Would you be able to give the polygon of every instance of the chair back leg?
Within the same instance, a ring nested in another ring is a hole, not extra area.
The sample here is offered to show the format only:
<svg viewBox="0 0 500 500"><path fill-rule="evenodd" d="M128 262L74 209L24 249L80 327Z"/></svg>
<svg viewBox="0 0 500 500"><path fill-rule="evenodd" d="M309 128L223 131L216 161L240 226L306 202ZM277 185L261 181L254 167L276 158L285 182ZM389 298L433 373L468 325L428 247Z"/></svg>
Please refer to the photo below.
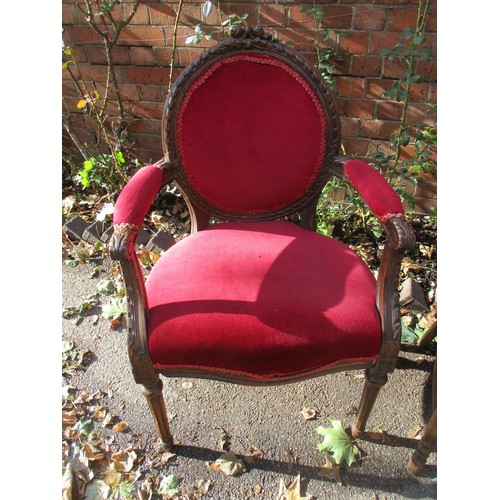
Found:
<svg viewBox="0 0 500 500"><path fill-rule="evenodd" d="M410 458L407 467L407 469L411 474L418 475L422 472L427 459L430 453L435 447L437 440L437 408L433 413L433 414L427 426L423 436L412 456Z"/></svg>
<svg viewBox="0 0 500 500"><path fill-rule="evenodd" d="M164 400L162 392L163 384L159 377L154 385L150 386L141 385L141 393L146 397L149 407L154 419L155 424L163 446L166 451L171 451L173 444L173 438L170 429Z"/></svg>

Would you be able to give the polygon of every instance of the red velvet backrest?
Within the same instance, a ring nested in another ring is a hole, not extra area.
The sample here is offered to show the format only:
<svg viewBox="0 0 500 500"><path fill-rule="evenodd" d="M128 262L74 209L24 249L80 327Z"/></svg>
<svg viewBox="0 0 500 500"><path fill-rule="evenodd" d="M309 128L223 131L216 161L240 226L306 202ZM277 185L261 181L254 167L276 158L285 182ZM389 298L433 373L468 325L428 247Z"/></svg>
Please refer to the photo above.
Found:
<svg viewBox="0 0 500 500"><path fill-rule="evenodd" d="M217 213L230 214L266 214L275 213L299 203L317 183L325 169L326 157L332 148L332 128L338 135L338 126L325 104L324 88L316 91L307 72L287 60L288 50L274 55L272 51L258 51L250 49L230 51L222 56L218 54L211 62L207 57L202 71L197 71L193 77L182 83L182 92L177 92L179 102L175 104L175 116L169 124L167 134L172 134L170 157L175 156L182 170L184 179L199 205L206 205Z"/></svg>

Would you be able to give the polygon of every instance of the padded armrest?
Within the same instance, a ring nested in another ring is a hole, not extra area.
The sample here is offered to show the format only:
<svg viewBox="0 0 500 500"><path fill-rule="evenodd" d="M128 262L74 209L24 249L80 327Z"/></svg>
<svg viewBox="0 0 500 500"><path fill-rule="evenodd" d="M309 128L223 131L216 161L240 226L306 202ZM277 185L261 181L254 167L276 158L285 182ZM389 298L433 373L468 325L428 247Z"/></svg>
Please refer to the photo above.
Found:
<svg viewBox="0 0 500 500"><path fill-rule="evenodd" d="M383 176L375 169L363 161L356 159L352 159L345 162L344 167L344 171L347 178L352 185L359 193L365 202L379 220L384 223L396 216L400 215L404 215L404 209L400 199L393 189Z"/></svg>
<svg viewBox="0 0 500 500"><path fill-rule="evenodd" d="M143 167L135 173L124 188L119 195L115 205L113 220L113 225L126 224L130 224L136 227L140 227L156 195L162 187L163 177L163 172L161 168L151 165Z"/></svg>

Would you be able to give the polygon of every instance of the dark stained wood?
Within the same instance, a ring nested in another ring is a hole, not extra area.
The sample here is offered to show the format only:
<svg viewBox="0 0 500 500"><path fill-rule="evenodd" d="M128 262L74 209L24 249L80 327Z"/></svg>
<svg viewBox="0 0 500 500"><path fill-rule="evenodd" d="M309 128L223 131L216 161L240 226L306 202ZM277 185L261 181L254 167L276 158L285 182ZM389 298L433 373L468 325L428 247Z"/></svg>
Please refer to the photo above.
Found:
<svg viewBox="0 0 500 500"><path fill-rule="evenodd" d="M410 458L407 465L407 470L414 475L418 475L422 472L428 457L435 447L437 440L437 408L433 413L424 433L416 449Z"/></svg>

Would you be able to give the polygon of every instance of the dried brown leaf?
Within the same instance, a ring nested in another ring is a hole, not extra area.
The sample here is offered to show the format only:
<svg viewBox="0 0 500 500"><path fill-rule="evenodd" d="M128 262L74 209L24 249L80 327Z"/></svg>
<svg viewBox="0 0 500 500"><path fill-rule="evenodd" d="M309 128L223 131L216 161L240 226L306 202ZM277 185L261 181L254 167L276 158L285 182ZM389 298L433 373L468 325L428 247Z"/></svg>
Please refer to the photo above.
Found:
<svg viewBox="0 0 500 500"><path fill-rule="evenodd" d="M340 467L336 464L332 462L328 455L325 458L325 463L321 469L319 473L320 476L331 480L335 480L339 484L343 484L340 475Z"/></svg>
<svg viewBox="0 0 500 500"><path fill-rule="evenodd" d="M218 472L222 472L228 476L234 476L243 472L246 470L245 462L241 459L237 457L235 453L231 451L229 451L220 456L214 463L208 462L207 465L213 470Z"/></svg>
<svg viewBox="0 0 500 500"><path fill-rule="evenodd" d="M113 463L118 471L125 472L130 472L134 465L135 461L137 458L135 451L131 450L122 450L113 454L111 458Z"/></svg>
<svg viewBox="0 0 500 500"><path fill-rule="evenodd" d="M303 419L307 421L307 420L311 420L315 419L317 415L317 411L315 409L311 408L303 407L303 408L300 413Z"/></svg>
<svg viewBox="0 0 500 500"><path fill-rule="evenodd" d="M114 430L112 431L119 433L129 429L129 427L127 423L123 421L114 425L112 429Z"/></svg>
<svg viewBox="0 0 500 500"><path fill-rule="evenodd" d="M276 500L312 500L312 496L309 495L305 496L301 496L300 489L300 473L294 480L288 488L287 488L282 478L280 481L278 495Z"/></svg>

